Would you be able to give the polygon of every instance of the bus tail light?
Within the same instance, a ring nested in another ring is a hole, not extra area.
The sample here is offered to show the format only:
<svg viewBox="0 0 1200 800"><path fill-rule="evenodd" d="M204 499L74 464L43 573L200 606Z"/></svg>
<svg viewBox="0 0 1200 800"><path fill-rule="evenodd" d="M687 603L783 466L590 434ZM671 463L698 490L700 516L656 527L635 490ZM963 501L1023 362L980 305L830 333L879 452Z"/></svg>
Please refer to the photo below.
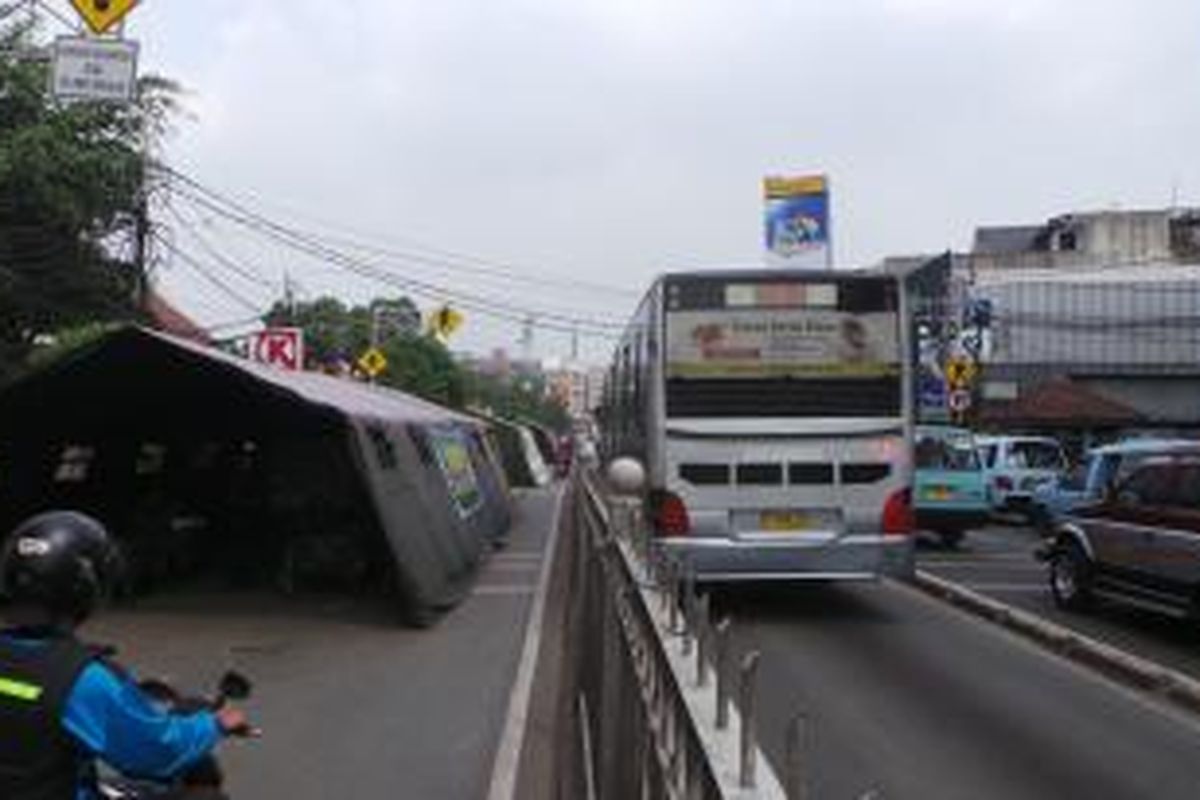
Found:
<svg viewBox="0 0 1200 800"><path fill-rule="evenodd" d="M690 531L690 517L684 501L676 494L664 491L652 498L651 516L655 532L661 537L675 537L687 535Z"/></svg>
<svg viewBox="0 0 1200 800"><path fill-rule="evenodd" d="M912 494L910 488L905 488L895 492L889 496L884 506L882 518L882 527L884 535L909 535L913 533L916 526L914 509L912 503Z"/></svg>

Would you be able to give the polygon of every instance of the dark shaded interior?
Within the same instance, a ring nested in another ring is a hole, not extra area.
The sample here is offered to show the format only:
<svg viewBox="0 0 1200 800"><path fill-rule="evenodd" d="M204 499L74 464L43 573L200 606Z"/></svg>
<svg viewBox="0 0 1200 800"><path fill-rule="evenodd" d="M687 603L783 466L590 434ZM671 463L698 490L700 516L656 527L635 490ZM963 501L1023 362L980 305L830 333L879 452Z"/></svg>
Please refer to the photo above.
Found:
<svg viewBox="0 0 1200 800"><path fill-rule="evenodd" d="M31 513L53 508L79 509L102 520L118 538L127 562L125 590L138 593L209 581L245 587L270 586L285 590L387 586L391 558L352 445L352 430L344 413L258 379L231 365L130 328L0 393L0 522L5 533Z"/></svg>

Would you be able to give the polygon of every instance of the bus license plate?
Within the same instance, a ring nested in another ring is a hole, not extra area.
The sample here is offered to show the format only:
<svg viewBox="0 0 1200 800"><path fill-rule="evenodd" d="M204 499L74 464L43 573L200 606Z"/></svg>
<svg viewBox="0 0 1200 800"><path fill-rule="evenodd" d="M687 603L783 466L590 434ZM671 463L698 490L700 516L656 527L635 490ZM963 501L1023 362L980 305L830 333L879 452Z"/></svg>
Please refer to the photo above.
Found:
<svg viewBox="0 0 1200 800"><path fill-rule="evenodd" d="M945 486L932 486L925 489L923 493L925 499L937 501L942 501L949 500L952 495L950 488Z"/></svg>
<svg viewBox="0 0 1200 800"><path fill-rule="evenodd" d="M772 512L763 512L760 518L762 530L772 532L789 532L809 530L815 528L815 520L808 514L802 512L774 511Z"/></svg>

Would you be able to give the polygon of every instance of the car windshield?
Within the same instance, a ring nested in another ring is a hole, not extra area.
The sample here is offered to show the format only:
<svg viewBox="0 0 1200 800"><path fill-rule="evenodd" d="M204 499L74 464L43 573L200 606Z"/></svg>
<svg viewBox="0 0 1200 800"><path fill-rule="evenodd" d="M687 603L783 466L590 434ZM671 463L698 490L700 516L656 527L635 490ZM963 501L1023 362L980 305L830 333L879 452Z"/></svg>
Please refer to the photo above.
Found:
<svg viewBox="0 0 1200 800"><path fill-rule="evenodd" d="M936 436L925 436L917 440L915 455L917 469L960 471L974 471L980 468L979 458L973 442L969 437L944 438Z"/></svg>
<svg viewBox="0 0 1200 800"><path fill-rule="evenodd" d="M1040 441L1016 441L1010 446L1008 457L1008 466L1021 469L1061 469L1063 465L1063 456L1060 448L1056 443Z"/></svg>

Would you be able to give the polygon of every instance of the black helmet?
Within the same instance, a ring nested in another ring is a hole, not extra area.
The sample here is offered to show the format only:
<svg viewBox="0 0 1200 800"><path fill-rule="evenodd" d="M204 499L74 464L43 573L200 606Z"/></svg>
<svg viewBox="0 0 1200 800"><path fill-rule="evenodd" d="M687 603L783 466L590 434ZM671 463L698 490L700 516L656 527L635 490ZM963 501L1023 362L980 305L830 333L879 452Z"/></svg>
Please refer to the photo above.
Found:
<svg viewBox="0 0 1200 800"><path fill-rule="evenodd" d="M7 602L20 606L31 606L44 609L56 618L68 618L77 623L86 619L102 599L108 594L118 560L116 550L104 526L87 515L68 511L52 511L32 517L21 524L11 533L0 552L0 594Z"/></svg>

